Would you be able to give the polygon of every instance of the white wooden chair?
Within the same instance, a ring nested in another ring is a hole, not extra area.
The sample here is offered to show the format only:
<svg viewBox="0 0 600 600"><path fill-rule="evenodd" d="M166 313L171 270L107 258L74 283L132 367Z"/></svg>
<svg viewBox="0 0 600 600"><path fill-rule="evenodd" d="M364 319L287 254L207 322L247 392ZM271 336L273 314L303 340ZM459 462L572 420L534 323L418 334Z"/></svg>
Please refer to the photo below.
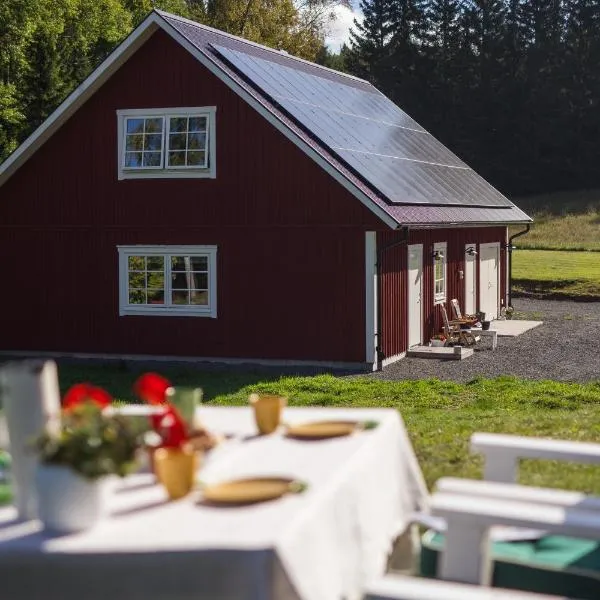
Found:
<svg viewBox="0 0 600 600"><path fill-rule="evenodd" d="M491 563L490 529L497 525L538 530L541 540L555 540L555 545L559 550L561 543L577 548L577 543L586 551L576 555L578 559L560 568L555 564L547 569L548 578L562 578L572 586L583 586L587 598L600 597L600 556L598 551L600 536L600 498L577 492L525 486L516 484L519 458L529 458L562 460L600 464L600 444L529 438L509 435L476 433L471 437L471 450L483 453L485 457L484 481L463 480L455 478L441 479L431 500L431 514L444 518L447 524L444 545L438 565L438 576L442 578L486 585L490 583ZM532 569L546 575L546 565L538 562ZM518 565L522 569L529 569L527 562ZM554 538L550 536L569 536L565 538ZM584 540L593 540L592 545Z"/></svg>
<svg viewBox="0 0 600 600"><path fill-rule="evenodd" d="M515 591L481 587L450 582L398 575L388 575L368 585L364 600L567 600L556 596L541 595Z"/></svg>

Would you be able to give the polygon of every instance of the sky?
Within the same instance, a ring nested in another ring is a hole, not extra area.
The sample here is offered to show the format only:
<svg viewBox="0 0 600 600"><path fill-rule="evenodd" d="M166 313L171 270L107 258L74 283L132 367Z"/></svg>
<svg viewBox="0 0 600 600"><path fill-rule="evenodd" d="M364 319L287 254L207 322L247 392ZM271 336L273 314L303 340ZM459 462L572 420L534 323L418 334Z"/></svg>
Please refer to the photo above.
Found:
<svg viewBox="0 0 600 600"><path fill-rule="evenodd" d="M354 11L346 6L339 5L334 8L335 20L329 26L329 30L325 41L330 51L338 53L343 43L348 41L349 37L349 31L353 24L354 18L361 18L362 16L359 12Z"/></svg>

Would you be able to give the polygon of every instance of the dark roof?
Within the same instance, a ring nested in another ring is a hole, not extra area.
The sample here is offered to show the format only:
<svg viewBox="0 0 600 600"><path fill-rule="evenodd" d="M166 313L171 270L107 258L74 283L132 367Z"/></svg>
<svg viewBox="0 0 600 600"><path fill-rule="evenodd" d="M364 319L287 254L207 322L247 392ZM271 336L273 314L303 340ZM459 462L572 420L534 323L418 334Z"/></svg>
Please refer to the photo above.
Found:
<svg viewBox="0 0 600 600"><path fill-rule="evenodd" d="M530 218L368 82L248 41L161 11L155 11L191 44L248 92L277 119L283 123L374 203L400 225L492 224L496 223L529 222Z"/></svg>

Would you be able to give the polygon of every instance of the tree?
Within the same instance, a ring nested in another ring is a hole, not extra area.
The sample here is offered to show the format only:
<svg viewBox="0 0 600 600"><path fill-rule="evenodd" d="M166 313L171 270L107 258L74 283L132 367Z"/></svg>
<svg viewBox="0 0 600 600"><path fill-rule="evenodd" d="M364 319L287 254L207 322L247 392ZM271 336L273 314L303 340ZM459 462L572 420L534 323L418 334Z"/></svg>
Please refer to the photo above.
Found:
<svg viewBox="0 0 600 600"><path fill-rule="evenodd" d="M376 85L384 86L386 75L389 71L391 54L391 29L390 0L360 0L360 9L363 15L363 21L354 20L354 28L350 33L350 39L349 50L347 54L347 63L350 70L356 75L370 81Z"/></svg>

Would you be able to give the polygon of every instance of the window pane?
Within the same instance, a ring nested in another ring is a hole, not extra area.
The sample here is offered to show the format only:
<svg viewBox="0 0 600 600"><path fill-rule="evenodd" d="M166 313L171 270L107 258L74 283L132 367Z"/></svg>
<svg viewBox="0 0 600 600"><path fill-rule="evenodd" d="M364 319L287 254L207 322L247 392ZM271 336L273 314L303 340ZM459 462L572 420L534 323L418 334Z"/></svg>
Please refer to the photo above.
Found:
<svg viewBox="0 0 600 600"><path fill-rule="evenodd" d="M188 291L178 291L172 290L172 303L176 305L185 305L189 304L188 299Z"/></svg>
<svg viewBox="0 0 600 600"><path fill-rule="evenodd" d="M160 166L161 162L161 152L145 152L143 156L143 166Z"/></svg>
<svg viewBox="0 0 600 600"><path fill-rule="evenodd" d="M127 118L126 121L126 133L140 133L140 134L144 132L144 118Z"/></svg>
<svg viewBox="0 0 600 600"><path fill-rule="evenodd" d="M186 150L186 133L177 133L169 135L169 150Z"/></svg>
<svg viewBox="0 0 600 600"><path fill-rule="evenodd" d="M145 290L129 290L129 304L146 304L146 299Z"/></svg>
<svg viewBox="0 0 600 600"><path fill-rule="evenodd" d="M204 166L205 162L205 152L197 152L187 152L187 165L190 166L194 165L195 166Z"/></svg>
<svg viewBox="0 0 600 600"><path fill-rule="evenodd" d="M147 256L147 269L150 271L164 271L164 256Z"/></svg>
<svg viewBox="0 0 600 600"><path fill-rule="evenodd" d="M146 284L146 276L144 272L130 272L128 278L128 284L130 289L135 288L145 288Z"/></svg>
<svg viewBox="0 0 600 600"><path fill-rule="evenodd" d="M164 287L164 276L163 272L147 272L147 284L148 288L163 289Z"/></svg>
<svg viewBox="0 0 600 600"><path fill-rule="evenodd" d="M189 126L188 130L191 132L202 131L206 131L206 123L207 117L191 117L189 120Z"/></svg>
<svg viewBox="0 0 600 600"><path fill-rule="evenodd" d="M208 291L202 291L192 290L190 293L190 304L199 305L208 305Z"/></svg>
<svg viewBox="0 0 600 600"><path fill-rule="evenodd" d="M169 166L185 166L185 151L180 152L169 152Z"/></svg>
<svg viewBox="0 0 600 600"><path fill-rule="evenodd" d="M148 304L164 304L164 289L158 289L154 290L149 288L147 294L148 300Z"/></svg>
<svg viewBox="0 0 600 600"><path fill-rule="evenodd" d="M163 127L163 118L150 118L145 120L145 133L162 133Z"/></svg>
<svg viewBox="0 0 600 600"><path fill-rule="evenodd" d="M172 271L185 271L186 269L186 262L184 257L180 256L172 256L171 259L171 267Z"/></svg>
<svg viewBox="0 0 600 600"><path fill-rule="evenodd" d="M206 134L202 133L190 133L188 136L188 149L192 150L197 149L201 150L205 150L206 142Z"/></svg>
<svg viewBox="0 0 600 600"><path fill-rule="evenodd" d="M151 134L145 136L144 148L147 152L149 150L158 151L162 150L162 134Z"/></svg>
<svg viewBox="0 0 600 600"><path fill-rule="evenodd" d="M187 117L176 117L170 119L170 132L185 132L187 129Z"/></svg>
<svg viewBox="0 0 600 600"><path fill-rule="evenodd" d="M208 268L208 260L206 256L190 256L191 269L194 271L206 271Z"/></svg>
<svg viewBox="0 0 600 600"><path fill-rule="evenodd" d="M143 135L126 135L126 151L140 151L143 149L144 137Z"/></svg>
<svg viewBox="0 0 600 600"><path fill-rule="evenodd" d="M197 289L204 290L208 288L208 275L205 273L193 273L191 276L190 287Z"/></svg>
<svg viewBox="0 0 600 600"><path fill-rule="evenodd" d="M137 167L141 166L142 162L142 152L126 152L125 157L125 167Z"/></svg>
<svg viewBox="0 0 600 600"><path fill-rule="evenodd" d="M146 263L146 258L143 256L128 256L128 270L144 270Z"/></svg>

